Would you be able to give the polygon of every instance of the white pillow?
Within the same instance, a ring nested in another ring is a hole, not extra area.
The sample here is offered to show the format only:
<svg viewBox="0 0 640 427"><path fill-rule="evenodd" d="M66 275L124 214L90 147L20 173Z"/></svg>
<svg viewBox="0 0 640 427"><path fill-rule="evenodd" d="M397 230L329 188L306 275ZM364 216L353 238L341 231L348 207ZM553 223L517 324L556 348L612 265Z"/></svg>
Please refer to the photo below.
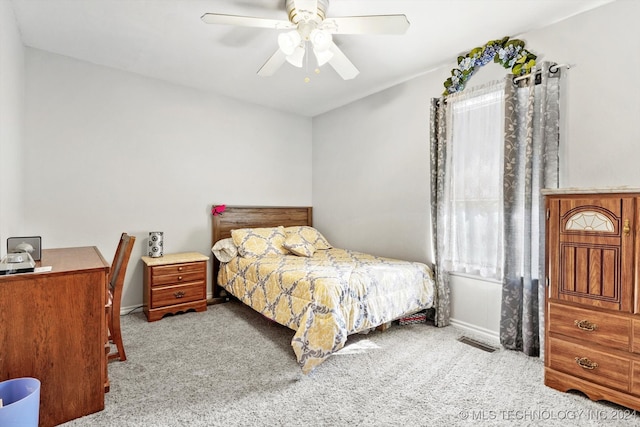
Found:
<svg viewBox="0 0 640 427"><path fill-rule="evenodd" d="M212 248L212 252L215 256L220 262L229 262L238 255L238 250L232 238L225 238L227 239L222 239L216 242Z"/></svg>

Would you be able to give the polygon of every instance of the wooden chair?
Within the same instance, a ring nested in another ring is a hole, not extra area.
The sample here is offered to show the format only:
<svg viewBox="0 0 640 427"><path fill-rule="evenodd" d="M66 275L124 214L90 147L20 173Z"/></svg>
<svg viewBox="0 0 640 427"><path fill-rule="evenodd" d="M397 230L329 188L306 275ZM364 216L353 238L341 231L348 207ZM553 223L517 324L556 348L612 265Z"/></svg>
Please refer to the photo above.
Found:
<svg viewBox="0 0 640 427"><path fill-rule="evenodd" d="M108 353L108 360L115 359L122 361L126 361L126 356L122 340L120 324L120 315L121 301L124 281L129 260L135 241L135 237L131 236L126 233L122 233L110 270L108 280L108 294L109 298L108 309L108 327L109 339L116 347L116 351Z"/></svg>

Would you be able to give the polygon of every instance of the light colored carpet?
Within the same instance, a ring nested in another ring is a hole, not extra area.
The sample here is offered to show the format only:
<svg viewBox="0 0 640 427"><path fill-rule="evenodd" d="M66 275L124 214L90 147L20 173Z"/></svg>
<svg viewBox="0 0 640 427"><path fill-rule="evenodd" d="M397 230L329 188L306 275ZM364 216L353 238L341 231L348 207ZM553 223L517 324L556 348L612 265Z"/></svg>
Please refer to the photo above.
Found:
<svg viewBox="0 0 640 427"><path fill-rule="evenodd" d="M233 302L212 306L205 313L190 313L168 317L149 324L142 313L129 314L121 320L128 361L108 363L112 390L105 397L105 410L70 422L64 426L442 426L538 425L555 426L640 425L640 417L616 405L592 402L579 393L561 393L543 385L543 362L506 349L490 353L456 341L463 334L453 327L437 328L427 324L394 326L388 331L352 336L347 344L352 354L334 355L307 377L300 372L290 345L293 331L269 321L240 303Z"/></svg>

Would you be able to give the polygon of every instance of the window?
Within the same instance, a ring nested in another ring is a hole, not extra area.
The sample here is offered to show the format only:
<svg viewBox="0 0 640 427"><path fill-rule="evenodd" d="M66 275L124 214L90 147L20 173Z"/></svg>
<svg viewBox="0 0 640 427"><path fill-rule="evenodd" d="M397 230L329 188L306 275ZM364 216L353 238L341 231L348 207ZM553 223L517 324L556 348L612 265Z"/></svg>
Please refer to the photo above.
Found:
<svg viewBox="0 0 640 427"><path fill-rule="evenodd" d="M445 182L445 250L444 257L446 270L460 272L490 278L501 279L503 258L503 223L502 190L504 131L504 82L457 97L449 98L448 120L449 126L447 130L449 136Z"/></svg>

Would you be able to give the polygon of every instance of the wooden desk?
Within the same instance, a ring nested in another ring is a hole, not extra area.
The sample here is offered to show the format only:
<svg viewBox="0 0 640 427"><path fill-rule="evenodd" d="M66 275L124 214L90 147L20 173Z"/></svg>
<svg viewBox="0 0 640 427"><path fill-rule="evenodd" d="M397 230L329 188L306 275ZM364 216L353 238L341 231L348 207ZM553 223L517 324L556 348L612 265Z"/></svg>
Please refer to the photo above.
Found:
<svg viewBox="0 0 640 427"><path fill-rule="evenodd" d="M33 377L41 380L40 401L40 426L53 426L104 409L104 396L107 379L105 346L107 342L107 331L105 309L109 265L96 247L81 247L43 250L39 265L52 267L51 272L17 274L0 277L0 381L21 377Z"/></svg>

